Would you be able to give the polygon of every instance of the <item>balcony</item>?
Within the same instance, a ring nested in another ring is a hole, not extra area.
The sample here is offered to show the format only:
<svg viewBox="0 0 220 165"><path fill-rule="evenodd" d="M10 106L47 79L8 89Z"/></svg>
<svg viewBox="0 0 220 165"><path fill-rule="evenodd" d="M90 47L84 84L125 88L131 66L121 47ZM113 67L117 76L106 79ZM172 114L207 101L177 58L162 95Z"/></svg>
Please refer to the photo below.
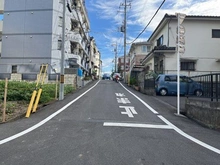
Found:
<svg viewBox="0 0 220 165"><path fill-rule="evenodd" d="M67 35L67 40L69 40L77 43L81 43L82 38L80 34L70 33L72 34Z"/></svg>
<svg viewBox="0 0 220 165"><path fill-rule="evenodd" d="M4 0L0 0L0 14L3 14L4 10Z"/></svg>
<svg viewBox="0 0 220 165"><path fill-rule="evenodd" d="M73 67L76 66L81 66L81 57L78 55L68 54L68 58L69 56L68 60L69 66Z"/></svg>
<svg viewBox="0 0 220 165"><path fill-rule="evenodd" d="M76 43L80 46L78 48L82 50L86 55L88 57L89 57L88 52L88 48L86 46L85 39L83 38L82 37L80 34L77 34L73 32L67 36L67 40L68 40L74 43ZM80 54L82 55L84 53L81 52Z"/></svg>

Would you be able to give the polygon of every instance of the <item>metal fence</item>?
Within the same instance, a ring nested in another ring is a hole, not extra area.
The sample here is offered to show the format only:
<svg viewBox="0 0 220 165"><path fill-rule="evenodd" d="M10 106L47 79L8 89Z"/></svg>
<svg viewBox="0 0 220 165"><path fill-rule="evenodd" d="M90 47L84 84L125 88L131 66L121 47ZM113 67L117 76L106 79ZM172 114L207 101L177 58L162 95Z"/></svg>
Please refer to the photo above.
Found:
<svg viewBox="0 0 220 165"><path fill-rule="evenodd" d="M201 84L203 90L202 91L202 96L199 97L203 98L207 98L212 100L210 101L216 101L218 102L220 98L220 73L211 73L213 74L208 74L193 76L190 77L193 81L198 82L200 84ZM155 78L144 79L144 87L145 91L153 91L155 88ZM195 95L187 95L187 97L195 97Z"/></svg>
<svg viewBox="0 0 220 165"><path fill-rule="evenodd" d="M197 82L201 84L203 88L203 95L200 97L206 98L210 98L212 102L213 101L216 100L217 102L220 98L220 73L213 73L215 74L210 74L195 76L193 76L190 78Z"/></svg>
<svg viewBox="0 0 220 165"><path fill-rule="evenodd" d="M155 78L151 78L149 79L145 79L144 82L144 89L154 89L155 87Z"/></svg>

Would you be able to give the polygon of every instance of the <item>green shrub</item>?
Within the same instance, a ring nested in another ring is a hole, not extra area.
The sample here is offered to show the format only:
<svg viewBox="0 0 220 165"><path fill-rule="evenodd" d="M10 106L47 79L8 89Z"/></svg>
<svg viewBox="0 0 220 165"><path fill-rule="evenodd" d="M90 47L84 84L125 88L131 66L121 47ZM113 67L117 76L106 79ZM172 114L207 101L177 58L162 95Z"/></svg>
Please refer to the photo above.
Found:
<svg viewBox="0 0 220 165"><path fill-rule="evenodd" d="M92 80L92 77L91 76L87 76L83 78L83 80L88 81L88 80Z"/></svg>
<svg viewBox="0 0 220 165"><path fill-rule="evenodd" d="M131 77L130 80L130 85L137 85L137 79L136 81L135 77Z"/></svg>
<svg viewBox="0 0 220 165"><path fill-rule="evenodd" d="M71 85L65 85L64 92L65 95L74 91L76 89Z"/></svg>
<svg viewBox="0 0 220 165"><path fill-rule="evenodd" d="M7 101L27 101L29 102L32 96L32 94L35 89L38 91L38 90L40 87L39 85L37 89L36 87L36 83L24 82L13 81L9 81L8 84L7 97ZM56 85L54 84L43 84L42 87L42 93L40 98L39 103L46 103L55 99L55 93ZM0 81L0 100L2 100L4 99L4 95L5 81ZM64 88L64 94L66 94L74 91L74 89L72 85L65 85ZM59 86L57 87L59 88ZM59 89L58 90L59 93Z"/></svg>

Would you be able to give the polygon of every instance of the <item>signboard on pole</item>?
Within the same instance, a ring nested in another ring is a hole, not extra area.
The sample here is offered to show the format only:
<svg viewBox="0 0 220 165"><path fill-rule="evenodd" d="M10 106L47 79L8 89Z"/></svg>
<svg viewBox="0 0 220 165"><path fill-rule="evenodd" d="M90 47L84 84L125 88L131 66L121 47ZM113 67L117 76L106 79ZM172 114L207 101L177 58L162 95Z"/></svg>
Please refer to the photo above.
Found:
<svg viewBox="0 0 220 165"><path fill-rule="evenodd" d="M177 42L176 40L177 46L177 115L180 115L180 54L184 54L185 52L185 28L182 24L186 16L185 14L180 13L176 13L177 19L178 19L177 30Z"/></svg>

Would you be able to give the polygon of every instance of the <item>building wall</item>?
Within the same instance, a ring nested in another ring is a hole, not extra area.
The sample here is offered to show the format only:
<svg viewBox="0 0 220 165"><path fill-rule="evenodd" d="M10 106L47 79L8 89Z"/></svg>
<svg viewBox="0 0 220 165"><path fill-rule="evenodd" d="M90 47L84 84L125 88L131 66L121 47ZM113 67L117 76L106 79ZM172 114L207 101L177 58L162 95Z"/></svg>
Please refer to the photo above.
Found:
<svg viewBox="0 0 220 165"><path fill-rule="evenodd" d="M212 29L220 29L219 26L220 20L210 20L211 18L209 20L193 19L194 20L186 19L184 20L183 25L185 28L185 53L180 55L181 62L182 60L190 61L195 61L196 63L195 70L195 74L199 74L204 73L208 71L220 71L220 62L216 62L216 59L219 59L220 49L220 38L212 38ZM169 24L169 32L168 29L168 24L164 25L162 29L156 36L152 38L153 45L156 46L156 41L162 34L164 37L163 44L172 47L176 47L176 34L177 20L171 20ZM177 53L164 53L165 58L164 65L164 70L176 70L177 63L176 59ZM187 70L183 72L188 74Z"/></svg>
<svg viewBox="0 0 220 165"><path fill-rule="evenodd" d="M0 3L0 13L1 15L4 11L4 1L6 0L1 0Z"/></svg>
<svg viewBox="0 0 220 165"><path fill-rule="evenodd" d="M118 59L118 68L120 68L122 74L123 71L124 73L124 56L120 57ZM128 56L125 57L126 68L126 72L128 72L130 69L130 60Z"/></svg>
<svg viewBox="0 0 220 165"><path fill-rule="evenodd" d="M50 63L51 55L51 45L52 23L52 7L53 1L51 0L46 1L42 0L29 1L21 0L22 1L6 0L4 8L4 18L2 44L2 58L0 61L0 69L2 73L11 73L11 65L15 65L18 64L18 73L33 72L39 72L41 62L42 63Z"/></svg>
<svg viewBox="0 0 220 165"><path fill-rule="evenodd" d="M2 46L2 35L3 25L3 21L0 21L0 56L1 58Z"/></svg>
<svg viewBox="0 0 220 165"><path fill-rule="evenodd" d="M12 65L18 65L17 69L18 73L35 73L39 72L40 66L43 63L49 63L48 73L60 72L61 56L61 50L58 45L62 43L62 28L63 6L62 1L58 0L19 0L19 2L12 0L7 0L4 7L5 11L4 17L3 34L2 57L0 61L0 67L1 73L12 73ZM88 53L88 41L89 36L88 33L82 33L82 29L88 31L89 27L89 22L85 7L82 0L77 0L78 17L74 8L73 8L71 14L66 8L66 17L65 21L66 25L65 55L65 60L64 67L69 68L69 58L76 58L78 67L85 69L88 69L88 65L86 61L89 56ZM71 30L71 19L78 21L78 28L74 31ZM71 51L70 41L77 43L77 47L73 54ZM87 22L80 26L79 22ZM79 32L81 28L81 34Z"/></svg>

